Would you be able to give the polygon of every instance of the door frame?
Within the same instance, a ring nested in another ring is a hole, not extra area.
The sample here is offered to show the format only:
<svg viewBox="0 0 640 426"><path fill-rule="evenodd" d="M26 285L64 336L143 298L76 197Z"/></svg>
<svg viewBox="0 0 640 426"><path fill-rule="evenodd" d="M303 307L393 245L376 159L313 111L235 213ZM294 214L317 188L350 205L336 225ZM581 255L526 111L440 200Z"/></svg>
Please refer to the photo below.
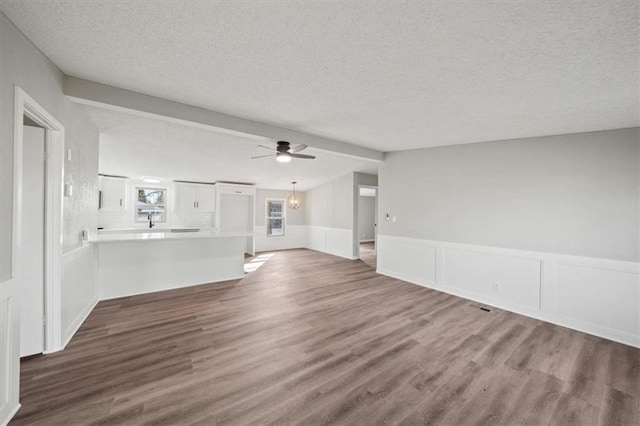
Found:
<svg viewBox="0 0 640 426"><path fill-rule="evenodd" d="M12 254L12 278L18 278L20 273L18 260L21 256L22 212L23 172L23 116L26 116L45 129L45 188L44 272L44 353L56 352L62 348L62 315L61 296L62 274L62 251L63 186L65 131L64 126L19 86L15 86L14 99L14 147Z"/></svg>

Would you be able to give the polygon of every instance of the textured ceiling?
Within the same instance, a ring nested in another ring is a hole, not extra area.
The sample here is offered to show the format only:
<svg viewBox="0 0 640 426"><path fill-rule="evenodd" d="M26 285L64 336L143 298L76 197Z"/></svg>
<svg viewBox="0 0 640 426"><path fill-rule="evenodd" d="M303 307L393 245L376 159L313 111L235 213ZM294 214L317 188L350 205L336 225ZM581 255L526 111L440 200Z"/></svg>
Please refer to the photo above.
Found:
<svg viewBox="0 0 640 426"><path fill-rule="evenodd" d="M302 153L318 156L315 160L295 160L285 164L277 162L274 157L250 160L252 156L265 155L271 153L257 145L275 146L274 141L238 136L136 115L94 107L86 107L101 133L100 146L99 171L104 174L123 175L137 180L143 176L157 176L167 180L251 182L263 188L290 190L292 181L298 181L297 189L304 191L331 179L355 171L377 174L377 162L354 159L309 148Z"/></svg>
<svg viewBox="0 0 640 426"><path fill-rule="evenodd" d="M639 126L639 41L637 0L555 1L295 2L123 1L90 0L84 1L0 0L0 9L66 74L385 151L474 142Z"/></svg>

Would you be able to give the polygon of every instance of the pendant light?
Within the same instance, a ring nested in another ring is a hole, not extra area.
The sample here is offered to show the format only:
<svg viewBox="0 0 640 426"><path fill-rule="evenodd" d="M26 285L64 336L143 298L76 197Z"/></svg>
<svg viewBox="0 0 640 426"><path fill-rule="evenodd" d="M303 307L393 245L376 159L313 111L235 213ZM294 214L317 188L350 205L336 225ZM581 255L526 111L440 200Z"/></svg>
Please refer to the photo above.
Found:
<svg viewBox="0 0 640 426"><path fill-rule="evenodd" d="M295 190L295 186L297 182L292 182L293 187L293 191L291 195L287 198L287 204L289 208L293 210L298 209L301 205L301 201Z"/></svg>

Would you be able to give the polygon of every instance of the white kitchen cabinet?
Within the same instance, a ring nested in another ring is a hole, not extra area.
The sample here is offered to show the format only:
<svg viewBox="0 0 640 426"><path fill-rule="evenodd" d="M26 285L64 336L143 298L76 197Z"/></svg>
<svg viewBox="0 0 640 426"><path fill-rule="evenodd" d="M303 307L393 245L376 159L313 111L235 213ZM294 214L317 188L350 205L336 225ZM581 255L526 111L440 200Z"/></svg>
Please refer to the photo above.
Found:
<svg viewBox="0 0 640 426"><path fill-rule="evenodd" d="M125 211L127 206L126 200L127 184L128 179L123 177L103 176L99 176L99 188L100 192L99 201L99 209L103 211Z"/></svg>
<svg viewBox="0 0 640 426"><path fill-rule="evenodd" d="M179 212L190 212L211 213L215 211L216 207L216 190L214 186L204 184L174 183L175 193L175 210Z"/></svg>
<svg viewBox="0 0 640 426"><path fill-rule="evenodd" d="M186 184L178 183L174 183L175 195L175 210L179 212L192 212L196 211L197 193L195 185Z"/></svg>
<svg viewBox="0 0 640 426"><path fill-rule="evenodd" d="M216 208L216 189L214 186L204 185L200 185L197 189L197 208L199 212L215 212Z"/></svg>

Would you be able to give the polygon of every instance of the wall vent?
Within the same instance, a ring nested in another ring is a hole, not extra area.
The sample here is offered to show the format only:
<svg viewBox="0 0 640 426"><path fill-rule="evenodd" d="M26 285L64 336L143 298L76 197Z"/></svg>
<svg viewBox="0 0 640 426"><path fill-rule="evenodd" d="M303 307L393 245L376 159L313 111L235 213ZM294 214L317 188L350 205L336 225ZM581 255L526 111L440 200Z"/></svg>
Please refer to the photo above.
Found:
<svg viewBox="0 0 640 426"><path fill-rule="evenodd" d="M481 306L474 304L470 304L469 306L476 308L477 308L486 312L491 312L491 309Z"/></svg>

